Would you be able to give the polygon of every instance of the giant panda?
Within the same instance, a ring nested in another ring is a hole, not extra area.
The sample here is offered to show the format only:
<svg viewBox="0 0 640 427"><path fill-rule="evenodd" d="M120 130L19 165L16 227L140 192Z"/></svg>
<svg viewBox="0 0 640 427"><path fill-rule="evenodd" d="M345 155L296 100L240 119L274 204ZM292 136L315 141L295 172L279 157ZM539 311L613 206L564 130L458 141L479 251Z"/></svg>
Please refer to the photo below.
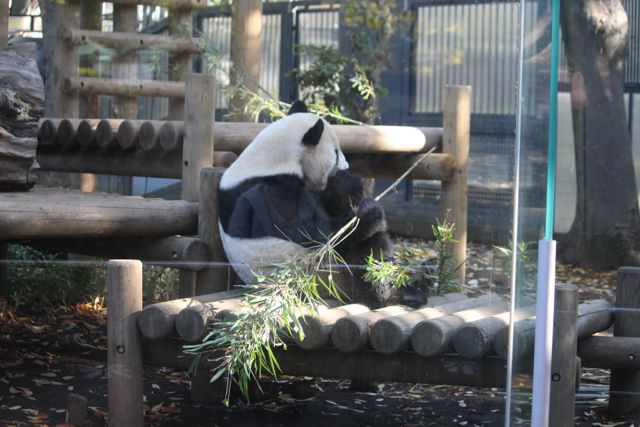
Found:
<svg viewBox="0 0 640 427"><path fill-rule="evenodd" d="M348 165L333 129L325 120L307 111L306 105L300 101L295 101L288 115L263 129L222 176L219 187L218 200L220 235L226 255L240 279L246 283L256 283L256 273L268 274L268 266L299 256L319 242L324 243L329 235L339 229L356 214L360 219L358 227L336 249L348 265L356 265L337 275L340 289L352 302L359 302L374 307L397 302L398 294L389 285L381 284L373 285L362 280L359 267L371 253L389 259L392 255L392 245L387 233L383 209L378 203L365 196L361 179L348 171Z"/></svg>

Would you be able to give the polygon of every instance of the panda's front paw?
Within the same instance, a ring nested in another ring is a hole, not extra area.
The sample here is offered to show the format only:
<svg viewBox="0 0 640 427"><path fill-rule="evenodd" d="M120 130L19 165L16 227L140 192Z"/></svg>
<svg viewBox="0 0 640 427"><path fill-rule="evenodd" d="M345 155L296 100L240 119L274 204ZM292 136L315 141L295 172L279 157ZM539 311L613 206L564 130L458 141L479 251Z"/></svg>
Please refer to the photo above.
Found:
<svg viewBox="0 0 640 427"><path fill-rule="evenodd" d="M359 223L356 229L354 240L361 241L367 239L377 233L386 232L387 227L383 207L377 202L370 198L366 198L360 203L356 214L359 219Z"/></svg>
<svg viewBox="0 0 640 427"><path fill-rule="evenodd" d="M358 206L357 215L360 219L361 223L364 221L384 221L385 217L384 211L381 205L377 202L371 198L364 198Z"/></svg>

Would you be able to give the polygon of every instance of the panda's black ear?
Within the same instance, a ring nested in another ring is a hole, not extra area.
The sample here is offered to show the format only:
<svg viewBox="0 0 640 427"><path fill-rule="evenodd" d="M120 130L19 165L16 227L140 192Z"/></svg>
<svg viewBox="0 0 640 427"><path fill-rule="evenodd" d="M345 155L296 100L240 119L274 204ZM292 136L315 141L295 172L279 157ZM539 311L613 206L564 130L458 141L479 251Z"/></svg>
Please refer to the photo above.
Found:
<svg viewBox="0 0 640 427"><path fill-rule="evenodd" d="M295 100L297 101L294 101L289 110L288 115L290 115L296 113L303 113L308 112L308 108L304 102L300 100Z"/></svg>
<svg viewBox="0 0 640 427"><path fill-rule="evenodd" d="M306 145L318 145L320 141L324 129L324 125L322 119L318 119L315 125L308 130L305 134L302 139L302 143Z"/></svg>

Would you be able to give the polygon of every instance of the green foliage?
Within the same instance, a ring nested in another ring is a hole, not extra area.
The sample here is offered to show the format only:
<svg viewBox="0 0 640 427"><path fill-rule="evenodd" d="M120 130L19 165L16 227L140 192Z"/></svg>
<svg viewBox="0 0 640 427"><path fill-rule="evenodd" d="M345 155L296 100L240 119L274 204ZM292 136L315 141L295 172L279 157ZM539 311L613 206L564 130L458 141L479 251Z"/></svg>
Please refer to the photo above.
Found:
<svg viewBox="0 0 640 427"><path fill-rule="evenodd" d="M517 265L516 270L518 273L517 277L518 283L518 287L527 293L535 292L536 288L537 268L537 244L535 243L522 241L517 244ZM493 247L498 250L500 258L507 262L511 262L513 255L513 242L510 243L508 248L497 246ZM511 268L505 268L504 271L507 272L511 271Z"/></svg>
<svg viewBox="0 0 640 427"><path fill-rule="evenodd" d="M410 16L408 12L398 12L396 0L363 0L342 2L344 24L352 29L347 34L342 51L330 46L298 45L298 54L307 55L311 58L311 64L304 70L292 70L291 75L302 88L302 96L304 100L333 112L334 114L351 117L359 122L372 123L379 119L378 98L386 95L387 91L381 84L381 75L389 57L391 36L409 26Z"/></svg>
<svg viewBox="0 0 640 427"><path fill-rule="evenodd" d="M436 224L431 227L434 237L434 248L437 254L434 259L420 261L410 248L405 247L399 252L394 260L377 259L371 255L367 258L363 280L373 284L390 284L394 287L412 286L418 284L426 284L429 290L430 295L438 295L450 292L459 291L460 285L457 281L455 272L461 267L453 265L453 256L449 250L450 244L455 242L454 238L455 225L444 220L442 222L436 217Z"/></svg>
<svg viewBox="0 0 640 427"><path fill-rule="evenodd" d="M448 249L452 243L457 242L454 238L455 224L447 222L446 218L441 221L436 217L436 224L432 226L432 232L434 236L435 246L437 254L437 263L436 267L437 275L437 281L435 286L437 294L445 293L452 288L457 288L456 283L456 272L462 265L453 265L453 255Z"/></svg>
<svg viewBox="0 0 640 427"><path fill-rule="evenodd" d="M372 284L388 284L394 287L405 287L411 280L413 276L410 274L412 270L410 266L399 263L395 263L389 260L385 260L382 256L378 260L372 253L366 258L365 272L363 276L364 280Z"/></svg>
<svg viewBox="0 0 640 427"><path fill-rule="evenodd" d="M143 297L145 301L153 302L170 300L178 298L178 288L179 284L178 269L170 268L159 266L143 265Z"/></svg>
<svg viewBox="0 0 640 427"><path fill-rule="evenodd" d="M8 303L15 310L24 310L36 313L49 313L58 308L85 302L92 302L102 300L106 293L106 278L104 262L91 259L67 261L62 254L45 252L30 247L18 245L9 245L8 281ZM143 274L143 296L146 301L163 301L177 298L178 278L177 270L164 267L144 265Z"/></svg>
<svg viewBox="0 0 640 427"><path fill-rule="evenodd" d="M103 294L105 286L105 272L103 264L90 261L85 262L64 260L59 254L52 254L39 251L26 246L10 245L9 250L8 281L8 290L9 304L16 310L20 309L32 312L42 312L49 313L58 307L83 302L92 301Z"/></svg>

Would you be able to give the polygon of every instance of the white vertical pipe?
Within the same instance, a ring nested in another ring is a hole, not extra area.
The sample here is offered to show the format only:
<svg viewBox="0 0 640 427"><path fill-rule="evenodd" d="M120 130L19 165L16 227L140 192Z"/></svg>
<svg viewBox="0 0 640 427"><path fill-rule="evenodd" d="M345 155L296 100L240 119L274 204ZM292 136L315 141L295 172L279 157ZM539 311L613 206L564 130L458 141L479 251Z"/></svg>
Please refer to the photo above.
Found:
<svg viewBox="0 0 640 427"><path fill-rule="evenodd" d="M554 240L540 240L538 251L538 271L537 280L536 313L535 346L534 359L532 416L531 423L532 427L547 427L549 423L550 394L554 311L556 243Z"/></svg>

